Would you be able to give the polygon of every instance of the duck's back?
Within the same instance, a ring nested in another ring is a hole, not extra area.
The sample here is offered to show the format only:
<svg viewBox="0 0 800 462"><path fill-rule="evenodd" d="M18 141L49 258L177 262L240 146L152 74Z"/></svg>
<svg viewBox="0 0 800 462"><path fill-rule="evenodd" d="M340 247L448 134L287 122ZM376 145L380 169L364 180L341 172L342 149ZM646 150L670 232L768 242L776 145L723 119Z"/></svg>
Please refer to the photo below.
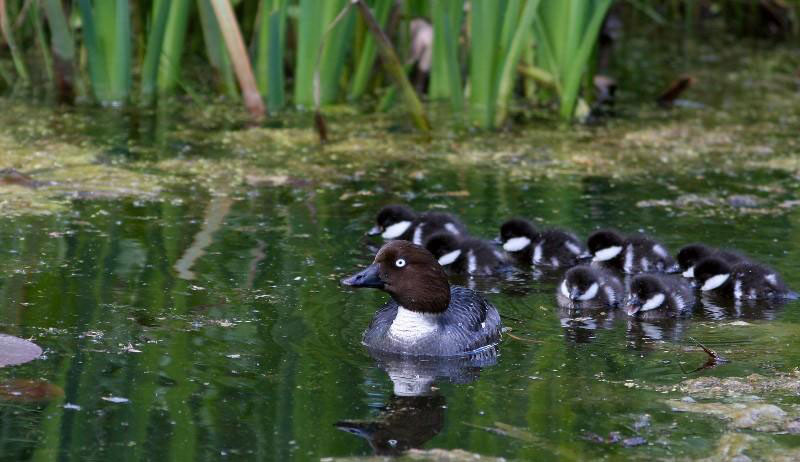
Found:
<svg viewBox="0 0 800 462"><path fill-rule="evenodd" d="M502 326L498 311L495 307L476 292L460 286L452 286L450 303L446 311L438 315L414 315L420 318L420 323L426 323L419 331L425 331L413 338L401 338L392 332L392 325L402 309L393 299L377 312L363 337L363 342L367 347L396 354L423 356L453 356L466 354L499 342Z"/></svg>

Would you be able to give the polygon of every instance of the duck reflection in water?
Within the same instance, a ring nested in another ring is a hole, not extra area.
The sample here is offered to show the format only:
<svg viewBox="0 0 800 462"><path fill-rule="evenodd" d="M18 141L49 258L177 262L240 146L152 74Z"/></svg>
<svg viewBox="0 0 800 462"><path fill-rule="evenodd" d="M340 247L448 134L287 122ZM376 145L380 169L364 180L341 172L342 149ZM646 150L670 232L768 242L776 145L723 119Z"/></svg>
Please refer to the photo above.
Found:
<svg viewBox="0 0 800 462"><path fill-rule="evenodd" d="M718 321L732 319L757 320L774 320L789 301L786 299L727 299L707 294L702 294L700 298L701 313L702 317L712 320Z"/></svg>
<svg viewBox="0 0 800 462"><path fill-rule="evenodd" d="M409 449L421 447L440 432L444 426L446 398L438 393L434 386L437 381L446 381L459 384L471 383L477 379L482 368L496 364L497 353L495 348L489 348L471 355L457 358L442 358L420 359L391 355L375 350L369 351L380 368L386 371L393 384L393 392L385 404L374 418L359 420L342 420L334 424L337 429L351 433L367 440L376 456L392 456L399 455Z"/></svg>

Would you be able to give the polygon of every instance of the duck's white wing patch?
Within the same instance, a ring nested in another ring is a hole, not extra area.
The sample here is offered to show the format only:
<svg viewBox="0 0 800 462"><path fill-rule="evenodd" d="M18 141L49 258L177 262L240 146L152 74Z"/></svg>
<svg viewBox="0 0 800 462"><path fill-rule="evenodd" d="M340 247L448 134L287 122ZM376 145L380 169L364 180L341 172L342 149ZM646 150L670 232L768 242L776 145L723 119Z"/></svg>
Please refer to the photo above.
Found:
<svg viewBox="0 0 800 462"><path fill-rule="evenodd" d="M641 311L645 311L652 310L657 308L663 304L666 296L662 293L657 293L646 301L642 306Z"/></svg>
<svg viewBox="0 0 800 462"><path fill-rule="evenodd" d="M421 313L409 310L401 306L398 309L397 314L390 327L388 334L394 339L403 343L412 343L433 333L438 329L438 315Z"/></svg>
<svg viewBox="0 0 800 462"><path fill-rule="evenodd" d="M468 273L470 274L474 274L477 270L477 263L476 258L472 250L469 250L467 255L468 259Z"/></svg>
<svg viewBox="0 0 800 462"><path fill-rule="evenodd" d="M701 288L701 291L708 291L713 290L719 287L727 281L731 274L727 273L728 274L719 274L712 277L707 280L706 281Z"/></svg>
<svg viewBox="0 0 800 462"><path fill-rule="evenodd" d="M385 229L381 236L385 239L395 239L405 233L411 225L411 221L401 221L390 226Z"/></svg>
<svg viewBox="0 0 800 462"><path fill-rule="evenodd" d="M591 300L592 299L597 295L599 288L599 287L598 283L593 283L587 290L585 293L578 297L578 300L585 301Z"/></svg>
<svg viewBox="0 0 800 462"><path fill-rule="evenodd" d="M740 299L743 297L742 282L739 278L734 281L734 291L733 291L735 300L736 299Z"/></svg>
<svg viewBox="0 0 800 462"><path fill-rule="evenodd" d="M540 242L539 244L535 246L533 256L533 263L536 264L540 264L542 260L542 245Z"/></svg>
<svg viewBox="0 0 800 462"><path fill-rule="evenodd" d="M523 236L521 237L515 237L510 239L503 244L503 249L509 252L515 252L520 251L530 245L531 241L529 238Z"/></svg>
<svg viewBox="0 0 800 462"><path fill-rule="evenodd" d="M569 290L568 290L566 278L562 283L560 287L561 294L568 299L570 298Z"/></svg>
<svg viewBox="0 0 800 462"><path fill-rule="evenodd" d="M655 244L652 248L652 249L654 253L662 258L666 258L668 256L668 252L667 251L663 246L659 244Z"/></svg>
<svg viewBox="0 0 800 462"><path fill-rule="evenodd" d="M425 224L423 223L419 223L416 228L413 235L412 241L413 243L418 245L422 245L422 234L423 228Z"/></svg>
<svg viewBox="0 0 800 462"><path fill-rule="evenodd" d="M444 226L445 229L452 234L459 235L460 235L460 232L458 228L452 223L448 222Z"/></svg>
<svg viewBox="0 0 800 462"><path fill-rule="evenodd" d="M777 285L777 278L775 274L769 274L765 276L765 278L769 284L773 286Z"/></svg>
<svg viewBox="0 0 800 462"><path fill-rule="evenodd" d="M607 261L612 259L618 255L622 250L622 246L612 246L607 248L599 250L594 254L593 261L598 262Z"/></svg>
<svg viewBox="0 0 800 462"><path fill-rule="evenodd" d="M438 259L438 263L442 266L445 266L451 264L457 260L461 253L461 249L457 249L443 255Z"/></svg>
<svg viewBox="0 0 800 462"><path fill-rule="evenodd" d="M565 241L564 245L570 252L576 255L580 255L582 253L582 249L577 245L574 243L570 241Z"/></svg>
<svg viewBox="0 0 800 462"><path fill-rule="evenodd" d="M683 277L688 278L694 278L694 266L692 266L682 273Z"/></svg>
<svg viewBox="0 0 800 462"><path fill-rule="evenodd" d="M629 244L625 251L625 256L624 260L623 267L624 272L629 273L633 273L634 250L632 245Z"/></svg>

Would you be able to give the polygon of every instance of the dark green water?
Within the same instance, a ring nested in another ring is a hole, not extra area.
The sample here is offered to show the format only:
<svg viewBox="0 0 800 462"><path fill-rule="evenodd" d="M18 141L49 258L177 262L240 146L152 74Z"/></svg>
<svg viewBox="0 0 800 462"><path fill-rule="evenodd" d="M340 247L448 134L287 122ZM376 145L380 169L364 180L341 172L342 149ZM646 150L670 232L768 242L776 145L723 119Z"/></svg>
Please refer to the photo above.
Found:
<svg viewBox="0 0 800 462"><path fill-rule="evenodd" d="M337 279L370 262L372 252L362 235L383 203L402 200L421 210L443 207L460 215L475 235L491 237L503 219L519 214L586 234L601 224L653 233L673 248L697 240L741 250L778 268L794 288L800 287L798 212L762 215L737 213L709 215L706 210L673 211L633 206L640 199L675 196L673 190L646 177L621 180L561 176L518 181L504 170L433 168L425 178L407 183L408 165L398 165L393 174L375 172L330 186L243 187L219 197L199 188L179 188L166 192L162 200L75 200L67 212L48 217L0 219L0 331L33 340L46 350L43 359L0 371L0 382L23 378L46 381L64 389L64 396L39 403L0 401L0 449L3 460L306 460L373 453L367 441L333 427L340 420L383 420L397 435L415 428L414 445L426 448L455 448L513 459L561 459L702 457L711 452L726 425L715 418L673 413L663 402L667 394L621 385L625 381L665 386L699 374L733 376L790 370L800 363L800 306L794 302L774 310L712 313L700 306L691 319L659 324L634 323L622 316L597 321L561 321L554 304L555 281L520 277L507 282L477 281L520 339L504 338L496 365L478 372L471 383L438 383L431 398L393 398L393 383L360 346L360 335L386 295L368 291L352 292L338 287ZM742 177L672 178L684 190L748 190L759 181L783 184L796 194L796 179L774 172L756 172L744 185ZM724 353L732 362L694 375L683 373L705 362L703 353L685 350L691 336ZM218 223L204 252L191 264L194 280L181 279L176 267L204 230L204 223ZM632 449L586 442L587 431L604 435L611 431L644 436L650 444ZM524 442L477 428L499 422L528 429L540 442ZM384 406L409 407L416 412L387 418ZM652 425L634 433L633 424L644 413L652 416ZM800 445L800 437L781 437L782 445ZM442 191L468 191L470 197L441 195ZM753 325L742 327L728 324L741 317Z"/></svg>
<svg viewBox="0 0 800 462"><path fill-rule="evenodd" d="M88 111L73 115L38 107L28 114L5 100L0 135L10 134L15 143L49 152L43 138L93 153L90 163L141 174L169 170L180 179L155 196L60 198L62 205L53 214L0 216L0 333L28 338L44 348L44 356L28 364L0 369L0 459L9 461L162 460L228 460L301 461L368 455L406 446L455 449L515 460L681 460L708 457L731 430L721 418L672 411L665 401L685 396L669 389L690 377L772 375L800 367L800 304L734 308L700 304L689 319L657 323L636 322L614 313L594 319L561 319L555 305L556 278L517 277L507 281L470 280L497 306L513 336L505 336L493 367L454 371L422 397L395 397L393 380L360 345L361 333L387 296L379 292L343 290L337 280L370 263L377 242L362 237L381 205L403 201L420 210L444 209L460 215L475 236L494 237L501 222L514 214L572 230L584 237L600 225L653 234L674 250L694 240L737 249L778 269L795 290L800 289L800 209L779 205L798 198L798 93L788 76L800 61L795 48L774 55L762 45L743 59L726 58L737 46L709 50L694 42L642 60L634 49L620 74L644 83L622 88L621 100L644 98L684 68L701 74L698 92L689 96L713 107L694 111L623 110L608 126L560 128L536 119L511 132L479 133L439 130L432 145L417 141L399 118L363 117L333 135L340 140L322 151L292 131L271 138L269 127L251 135L264 138L244 147L225 138L247 128L237 119L187 109L181 117ZM798 449L800 436L744 431L776 451ZM642 436L648 444L628 448L589 441L591 434L607 435ZM689 373L707 360L690 338L699 340L731 361L715 368ZM640 201L676 200L688 194L723 201L712 205L644 206ZM40 169L33 155L30 167L38 177L73 175L71 189L80 189L82 172L55 167ZM606 161L594 167L564 168L573 149ZM370 430L372 443L336 428L343 421ZM485 430L499 423L530 432L522 439ZM800 403L795 393L764 397L787 410ZM247 174L287 176L277 186L241 179ZM214 178L214 170L244 159L244 172ZM733 194L756 197L755 208L724 205ZM397 142L400 155L387 156L379 147ZM0 169L17 155L0 151ZM779 77L761 80L766 69ZM25 171L28 161L10 161ZM422 382L430 371L420 364ZM751 451L753 459L772 456ZM190 174L181 169L204 165Z"/></svg>

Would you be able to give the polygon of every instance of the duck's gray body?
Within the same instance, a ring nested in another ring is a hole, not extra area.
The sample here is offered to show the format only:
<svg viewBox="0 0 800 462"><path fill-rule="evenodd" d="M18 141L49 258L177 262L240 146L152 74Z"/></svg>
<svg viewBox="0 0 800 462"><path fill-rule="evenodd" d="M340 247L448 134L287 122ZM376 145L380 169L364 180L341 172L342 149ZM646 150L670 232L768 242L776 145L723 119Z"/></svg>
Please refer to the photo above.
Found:
<svg viewBox="0 0 800 462"><path fill-rule="evenodd" d="M392 300L382 307L375 315L363 338L363 342L368 348L396 354L420 356L456 356L468 354L477 350L494 345L499 342L502 326L498 311L494 306L472 290L458 286L452 286L449 307L441 314L412 314L424 318L425 327L417 335L401 336L393 331L392 326L401 310L406 314L409 312Z"/></svg>

